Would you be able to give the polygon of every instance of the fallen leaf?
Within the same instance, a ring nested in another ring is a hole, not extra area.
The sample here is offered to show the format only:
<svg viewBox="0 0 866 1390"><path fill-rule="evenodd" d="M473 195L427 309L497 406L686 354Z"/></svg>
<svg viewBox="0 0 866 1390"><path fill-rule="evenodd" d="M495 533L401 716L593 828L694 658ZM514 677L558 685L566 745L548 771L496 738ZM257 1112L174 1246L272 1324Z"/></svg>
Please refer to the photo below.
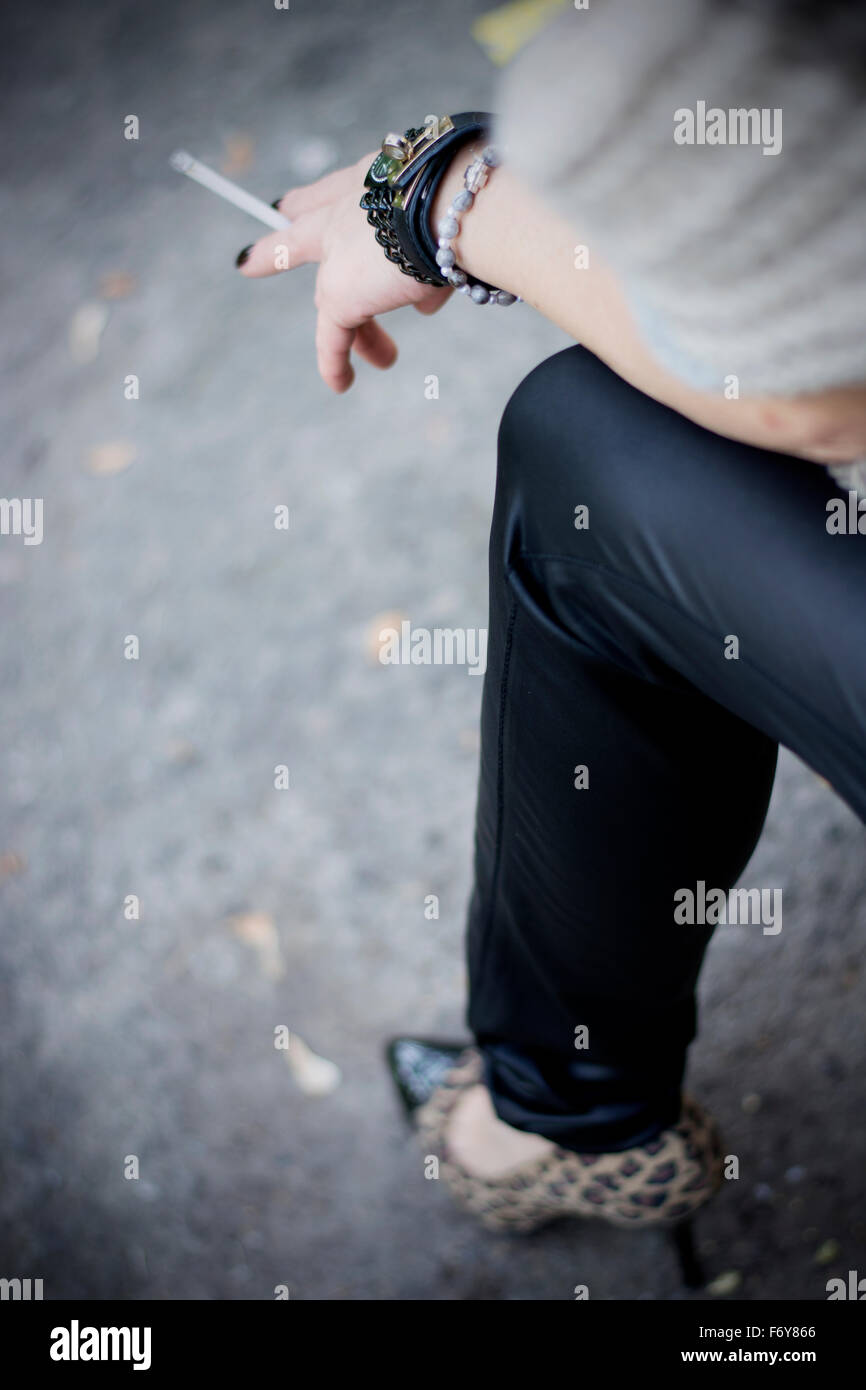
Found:
<svg viewBox="0 0 866 1390"><path fill-rule="evenodd" d="M96 475L105 476L116 474L125 471L132 463L136 455L135 447L127 440L115 440L94 447L88 454L87 466L88 471Z"/></svg>
<svg viewBox="0 0 866 1390"><path fill-rule="evenodd" d="M336 1064L315 1053L296 1032L289 1035L289 1045L284 1054L299 1088L307 1094L314 1095L324 1095L333 1092L341 1082L341 1073Z"/></svg>
<svg viewBox="0 0 866 1390"><path fill-rule="evenodd" d="M484 50L493 63L501 67L507 65L521 48L543 27L547 20L562 8L563 0L537 0L533 3L528 3L524 0L513 0L480 15L474 22L470 31L474 39Z"/></svg>
<svg viewBox="0 0 866 1390"><path fill-rule="evenodd" d="M136 278L128 272L121 270L107 271L101 278L99 282L98 292L103 299L116 300L126 298L135 290L137 283Z"/></svg>
<svg viewBox="0 0 866 1390"><path fill-rule="evenodd" d="M284 968L278 934L272 916L263 912L251 912L233 916L228 921L236 936L255 951L262 972L267 978L275 980L284 976Z"/></svg>
<svg viewBox="0 0 866 1390"><path fill-rule="evenodd" d="M198 748L191 742L181 739L171 740L166 746L165 751L170 761L179 765L190 765L198 762L202 759Z"/></svg>
<svg viewBox="0 0 866 1390"><path fill-rule="evenodd" d="M69 325L68 336L68 343L70 354L76 363L86 364L95 360L99 352L101 337L109 318L109 311L103 304L93 301L83 303L74 313Z"/></svg>
<svg viewBox="0 0 866 1390"><path fill-rule="evenodd" d="M0 882L19 875L26 870L26 860L24 856L14 851L0 852Z"/></svg>
<svg viewBox="0 0 866 1390"><path fill-rule="evenodd" d="M252 912L233 916L230 920L233 929L239 938L249 944L259 947L265 944L272 944L276 935L273 920L269 914L261 912Z"/></svg>
<svg viewBox="0 0 866 1390"><path fill-rule="evenodd" d="M227 176L232 176L242 173L248 169L252 163L254 154L254 146L252 141L247 135L237 134L227 137L225 144L225 154L220 167L223 174Z"/></svg>
<svg viewBox="0 0 866 1390"><path fill-rule="evenodd" d="M829 1238L822 1244L816 1252L814 1258L815 1264L824 1265L831 1263L841 1254L841 1247L838 1241L834 1238Z"/></svg>
<svg viewBox="0 0 866 1390"><path fill-rule="evenodd" d="M406 620L406 614L395 610L382 612L370 620L365 633L364 642L364 650L369 660L374 664L379 664L379 655L383 645L383 640L379 634L385 629L395 629L399 634L402 622Z"/></svg>

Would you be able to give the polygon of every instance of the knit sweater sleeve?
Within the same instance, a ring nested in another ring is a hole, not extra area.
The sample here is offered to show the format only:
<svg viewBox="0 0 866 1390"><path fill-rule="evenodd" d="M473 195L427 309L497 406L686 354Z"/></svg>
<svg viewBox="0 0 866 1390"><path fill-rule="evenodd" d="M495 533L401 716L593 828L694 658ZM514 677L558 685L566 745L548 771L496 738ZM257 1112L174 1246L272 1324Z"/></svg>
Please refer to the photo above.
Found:
<svg viewBox="0 0 866 1390"><path fill-rule="evenodd" d="M578 240L597 250L618 273L640 329L654 355L689 385L720 392L733 377L741 394L798 394L866 380L866 103L844 74L826 60L785 57L766 12L715 0L593 0L585 11L569 7L522 51L502 76L497 133L510 163L572 223Z"/></svg>

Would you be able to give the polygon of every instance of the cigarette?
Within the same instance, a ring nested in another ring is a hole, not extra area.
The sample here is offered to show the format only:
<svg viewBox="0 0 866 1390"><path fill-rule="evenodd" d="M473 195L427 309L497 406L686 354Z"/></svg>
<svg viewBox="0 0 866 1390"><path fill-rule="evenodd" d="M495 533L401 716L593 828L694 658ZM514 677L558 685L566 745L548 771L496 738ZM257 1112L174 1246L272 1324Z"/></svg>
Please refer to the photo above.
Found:
<svg viewBox="0 0 866 1390"><path fill-rule="evenodd" d="M290 226L289 220L276 210L196 159L184 150L177 150L169 157L171 166L263 223L275 229L281 229Z"/></svg>

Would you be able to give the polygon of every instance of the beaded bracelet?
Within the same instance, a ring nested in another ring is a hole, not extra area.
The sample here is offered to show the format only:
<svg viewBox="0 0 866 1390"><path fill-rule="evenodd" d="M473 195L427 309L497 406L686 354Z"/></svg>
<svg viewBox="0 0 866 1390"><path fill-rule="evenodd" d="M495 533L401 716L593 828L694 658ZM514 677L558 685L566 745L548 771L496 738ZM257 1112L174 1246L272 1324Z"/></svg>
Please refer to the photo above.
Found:
<svg viewBox="0 0 866 1390"><path fill-rule="evenodd" d="M437 228L438 246L435 259L444 277L452 286L468 296L477 304L497 304L505 306L518 302L519 297L501 289L491 288L472 278L458 266L452 244L459 234L461 214L472 208L477 193L486 185L490 170L500 163L499 153L489 144L468 166L464 175L464 187L455 196Z"/></svg>

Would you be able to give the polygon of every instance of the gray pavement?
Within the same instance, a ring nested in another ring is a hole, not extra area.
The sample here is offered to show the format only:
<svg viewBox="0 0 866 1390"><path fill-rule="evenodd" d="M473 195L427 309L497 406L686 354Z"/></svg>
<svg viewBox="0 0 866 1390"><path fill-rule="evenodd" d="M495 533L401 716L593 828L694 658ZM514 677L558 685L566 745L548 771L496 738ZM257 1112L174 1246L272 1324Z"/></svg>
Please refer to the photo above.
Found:
<svg viewBox="0 0 866 1390"><path fill-rule="evenodd" d="M46 1298L268 1299L284 1283L293 1299L570 1299L578 1282L595 1298L822 1299L827 1278L866 1267L863 828L826 785L785 753L765 834L746 880L783 887L786 925L778 937L720 929L703 980L703 1031L691 1057L691 1087L717 1111L741 1171L700 1220L700 1241L719 1291L685 1295L662 1238L570 1223L520 1242L481 1234L425 1176L381 1069L381 1039L403 1030L461 1034L465 987L461 940L469 876L480 682L458 668L381 667L370 654L382 613L398 613L417 625L478 627L486 622L486 549L498 414L520 377L565 340L523 307L499 321L459 300L431 321L404 310L392 320L402 356L388 375L360 367L355 389L338 400L318 381L313 354L312 269L250 285L231 266L256 226L167 169L168 153L181 144L266 198L352 158L428 111L490 105L495 70L467 33L476 5L440 0L432 27L427 3L323 4L294 0L288 13L253 0L25 7L12 22L2 99L9 131L2 193L4 310L3 495L44 497L44 544L0 541L3 820L0 824L2 1067L1 1276L43 1278ZM327 1096L305 1093L273 1039L283 1024L340 1067L343 1082ZM124 117L139 115L140 141L123 140ZM289 532L273 528L276 505L290 507ZM290 790L274 790L277 764L290 767ZM424 897L439 894L439 920L425 920ZM139 376L140 400L123 399L127 375ZM440 376L439 400L423 395L429 373ZM123 917L129 894L140 897L139 920ZM140 639L139 660L123 658L128 635Z"/></svg>

